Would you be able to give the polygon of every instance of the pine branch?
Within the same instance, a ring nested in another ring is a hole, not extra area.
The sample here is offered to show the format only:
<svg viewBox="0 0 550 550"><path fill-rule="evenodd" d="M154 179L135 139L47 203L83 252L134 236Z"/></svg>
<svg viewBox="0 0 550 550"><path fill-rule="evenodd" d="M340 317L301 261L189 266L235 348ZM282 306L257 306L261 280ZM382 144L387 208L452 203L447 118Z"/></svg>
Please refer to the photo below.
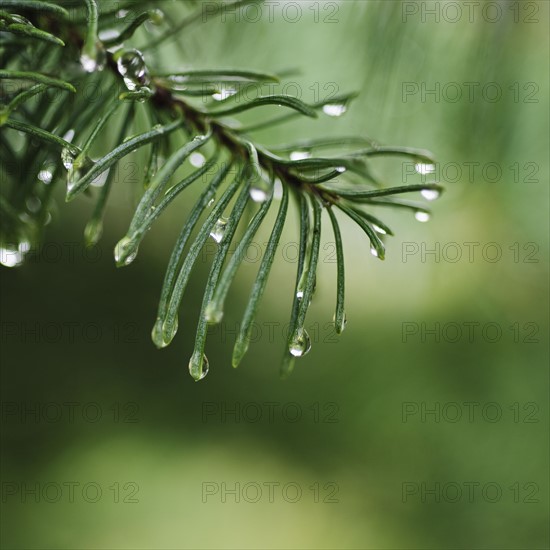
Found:
<svg viewBox="0 0 550 550"><path fill-rule="evenodd" d="M431 173L434 161L427 151L400 147L382 147L369 138L316 138L267 149L253 137L258 131L301 117L340 116L347 111L356 94L347 94L311 105L289 95L270 94L249 100L242 91L265 82L279 82L279 76L240 68L156 72L142 53L157 50L188 26L201 24L198 10L190 12L139 50L127 45L127 41L147 39L144 24L165 25L159 5L169 11L171 3L144 1L139 8L129 2L121 13L99 7L96 0L87 0L73 9L70 17L63 4L25 0L0 1L0 32L11 37L1 45L5 66L0 71L2 88L0 158L5 165L24 167L24 173L4 173L0 198L0 261L10 268L21 264L32 243L37 242L48 220L53 188L66 183L66 199L71 201L105 178L85 233L86 243L96 243L102 235L103 219L118 165L131 152L149 150L142 196L125 236L115 246L115 259L119 268L131 264L147 231L181 193L199 181L210 178L182 227L167 268L151 338L159 349L170 343L178 330L178 312L198 255L209 237L219 244L206 284L189 371L195 380L203 379L209 368L205 352L207 327L222 320L226 297L248 246L267 219L278 186L283 192L266 250L253 285L233 353L233 366L239 365L249 347L250 333L274 260L291 201L298 204L300 213L300 248L295 292L291 312L290 333L282 364L282 376L291 373L296 358L307 354L312 344L304 326L315 287L324 209L328 212L336 244L337 260L337 292L334 322L338 334L345 328L345 278L343 242L335 210L352 219L367 234L374 257L385 258L384 238L393 234L389 227L365 208L376 205L412 209L419 221L425 221L429 214L424 205L400 200L396 195L420 192L425 199L434 200L443 190L437 182L385 188L373 174L369 162L377 156L405 157L416 163L419 173ZM276 104L287 112L246 127L230 116ZM229 247L242 224L247 205L256 209L233 255L228 259ZM93 106L81 91L92 84L108 99ZM192 240L192 233L218 191L222 193ZM97 160L90 159L91 150L114 139ZM219 10L242 7L255 0L244 0L219 5ZM108 130L120 110L125 111L118 132ZM182 165L193 167L183 178L175 178ZM140 125L145 118L152 122L144 131ZM23 132L24 147L13 146L21 137ZM233 203L228 219L224 212Z"/></svg>

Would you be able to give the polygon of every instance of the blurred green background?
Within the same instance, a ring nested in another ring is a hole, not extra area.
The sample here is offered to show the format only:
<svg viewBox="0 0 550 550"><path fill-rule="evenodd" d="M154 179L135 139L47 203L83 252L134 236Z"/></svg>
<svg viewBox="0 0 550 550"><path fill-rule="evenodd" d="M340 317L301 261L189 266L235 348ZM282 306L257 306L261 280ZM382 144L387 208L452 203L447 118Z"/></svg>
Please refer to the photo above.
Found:
<svg viewBox="0 0 550 550"><path fill-rule="evenodd" d="M278 372L296 265L280 253L257 322L256 341L238 371L229 366L233 339L258 263L246 262L239 274L222 327L212 331L207 347L211 373L200 383L194 383L187 372L209 253L204 256L186 294L179 332L170 348L157 352L149 338L167 257L190 199L173 208L150 234L131 268L116 270L110 251L127 227L135 200L135 186L121 184L116 188L98 255L84 253L81 237L92 202L85 199L61 206L48 232L42 254L19 269L1 271L2 492L0 534L2 548L310 548L423 549L548 548L548 402L548 296L549 4L545 2L483 2L458 16L454 3L380 1L298 2L302 16L284 0L257 22L214 19L182 35L183 51L168 48L161 61L165 67L243 67L274 71L298 68L301 73L288 79L299 84L303 101L314 102L334 90L361 92L345 117L293 123L256 134L260 142L271 145L309 136L366 135L386 144L422 147L434 152L447 191L435 205L431 223L419 223L407 212L383 212L397 236L388 242L386 262L371 257L364 234L351 223L341 223L347 255L347 329L337 340L330 327L335 299L332 235L326 230L316 296L307 322L314 346L287 381L279 381ZM391 184L413 183L406 166L396 160L376 166ZM296 225L288 224L281 246L297 241ZM39 417L23 410L38 407ZM439 247L439 255L422 253Z"/></svg>

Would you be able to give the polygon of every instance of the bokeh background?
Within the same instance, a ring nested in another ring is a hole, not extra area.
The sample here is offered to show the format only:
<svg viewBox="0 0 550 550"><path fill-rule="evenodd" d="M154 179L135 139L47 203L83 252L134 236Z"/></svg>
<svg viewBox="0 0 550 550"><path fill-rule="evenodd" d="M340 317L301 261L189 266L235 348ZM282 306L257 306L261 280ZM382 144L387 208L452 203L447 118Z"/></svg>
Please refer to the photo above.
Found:
<svg viewBox="0 0 550 550"><path fill-rule="evenodd" d="M453 3L381 1L298 2L302 16L284 0L258 21L215 18L184 31L180 47L167 48L159 62L168 67L244 67L271 71L300 70L287 79L298 84L303 101L314 102L335 90L361 92L346 116L301 122L257 133L257 139L268 146L307 136L367 135L385 144L421 147L434 151L446 193L434 205L431 223L418 223L408 211L383 213L397 235L389 241L385 263L371 257L364 234L350 223L341 222L347 255L347 330L336 339L330 327L336 293L331 231L324 232L318 287L308 320L314 347L285 382L277 378L296 265L280 254L257 320L256 340L239 370L230 368L232 342L258 263L249 260L239 273L222 327L212 331L207 346L211 370L204 381L195 384L186 371L211 250L205 252L187 292L178 335L168 350L156 351L149 339L166 262L179 225L192 201L183 198L148 236L131 268L115 269L111 249L125 231L135 203L135 186L122 183L115 188L102 243L92 255L84 251L81 236L92 202L84 198L58 208L41 253L18 269L1 271L2 492L0 534L2 548L318 548L411 549L548 548L548 400L548 268L549 4L545 2L481 2L471 15L464 6L460 16ZM391 184L400 184L408 168L396 159L375 166ZM297 241L296 226L289 223L281 245ZM173 1L170 14L178 20L190 6ZM439 255L422 253L439 247Z"/></svg>

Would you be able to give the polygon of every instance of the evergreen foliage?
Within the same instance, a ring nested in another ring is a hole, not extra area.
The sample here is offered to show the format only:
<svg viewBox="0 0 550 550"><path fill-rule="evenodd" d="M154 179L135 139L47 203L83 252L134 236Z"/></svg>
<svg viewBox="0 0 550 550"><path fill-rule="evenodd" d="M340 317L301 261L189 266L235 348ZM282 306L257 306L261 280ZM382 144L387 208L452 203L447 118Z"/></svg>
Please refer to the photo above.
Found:
<svg viewBox="0 0 550 550"><path fill-rule="evenodd" d="M370 159L380 156L404 156L413 160L421 173L430 172L434 162L429 152L407 148L383 147L363 137L310 139L268 149L254 139L255 131L300 117L341 116L356 96L352 93L309 105L292 96L274 94L248 99L244 91L265 82L278 82L280 76L243 69L155 71L155 58L167 43L178 40L186 26L202 24L200 2L186 2L187 16L172 24L171 2L118 2L116 9L92 0L54 3L30 0L1 0L0 5L1 68L0 151L3 177L0 199L2 264L12 267L18 265L49 223L54 188L65 185L67 202L85 193L95 201L95 208L85 231L85 241L91 245L101 238L106 205L116 178L116 165L136 150L146 159L140 199L128 229L114 250L117 266L129 266L148 230L178 195L193 184L203 191L184 221L165 272L152 339L159 348L167 346L177 333L179 308L200 251L209 237L219 244L206 283L189 370L195 381L205 377L209 365L204 352L208 324L221 322L226 296L247 248L272 209L276 209L269 241L253 284L233 352L233 367L239 365L249 346L252 326L292 203L297 206L300 222L299 257L288 344L282 363L282 375L290 374L296 358L307 354L311 345L304 325L316 283L323 211L327 212L337 249L337 271L335 327L338 334L345 328L344 252L337 214L350 217L366 233L373 256L385 259L384 239L393 232L368 210L372 205L411 209L421 222L429 216L424 204L402 200L399 195L420 192L426 200L436 199L442 189L436 182L387 188L371 171ZM248 126L238 121L240 113L272 105L280 106L285 113ZM91 101L83 92L89 84L101 90L101 101ZM220 10L243 6L253 0L218 5ZM241 234L235 253L229 257L228 250L240 230ZM149 41L138 50L131 45L136 38ZM149 25L157 25L162 32L142 32ZM243 214L252 206L251 220Z"/></svg>

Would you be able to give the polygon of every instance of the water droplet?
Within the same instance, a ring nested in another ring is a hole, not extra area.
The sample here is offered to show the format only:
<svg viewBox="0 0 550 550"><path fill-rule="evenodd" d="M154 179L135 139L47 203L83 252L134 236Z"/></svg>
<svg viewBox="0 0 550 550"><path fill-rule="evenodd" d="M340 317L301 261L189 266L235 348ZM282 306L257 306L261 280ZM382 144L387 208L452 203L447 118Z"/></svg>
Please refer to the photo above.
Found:
<svg viewBox="0 0 550 550"><path fill-rule="evenodd" d="M103 231L103 223L101 219L93 219L88 222L85 228L84 235L85 241L88 246L92 246L98 243L102 235Z"/></svg>
<svg viewBox="0 0 550 550"><path fill-rule="evenodd" d="M40 171L38 175L38 179L42 182L47 185L52 181L53 176L52 172L46 169L44 169Z"/></svg>
<svg viewBox="0 0 550 550"><path fill-rule="evenodd" d="M164 22L165 16L164 12L162 10L158 9L153 9L149 11L149 18L152 24L157 26L162 24Z"/></svg>
<svg viewBox="0 0 550 550"><path fill-rule="evenodd" d="M169 344L164 340L163 327L163 322L161 318L157 318L155 323L151 332L151 336L152 340L156 347L160 349L165 347Z"/></svg>
<svg viewBox="0 0 550 550"><path fill-rule="evenodd" d="M434 172L435 172L435 168L436 168L434 164L422 163L418 163L415 165L415 169L419 174L424 175L430 174Z"/></svg>
<svg viewBox="0 0 550 550"><path fill-rule="evenodd" d="M83 52L80 58L81 65L86 72L91 73L95 71L101 71L105 66L106 60L107 58L106 53L101 44L98 44L99 47L96 46L92 52Z"/></svg>
<svg viewBox="0 0 550 550"><path fill-rule="evenodd" d="M289 345L289 350L292 355L296 357L301 357L305 355L310 351L311 347L311 340L306 330L300 327L295 333Z"/></svg>
<svg viewBox="0 0 550 550"><path fill-rule="evenodd" d="M193 152L190 156L189 160L190 160L191 165L198 168L203 167L206 162L206 160L204 156L199 152Z"/></svg>
<svg viewBox="0 0 550 550"><path fill-rule="evenodd" d="M427 222L430 220L430 216L428 212L422 211L418 211L414 214L416 220L423 223Z"/></svg>
<svg viewBox="0 0 550 550"><path fill-rule="evenodd" d="M211 230L210 235L214 240L218 245L222 240L225 234L226 229L227 225L227 219L223 218L218 219Z"/></svg>
<svg viewBox="0 0 550 550"><path fill-rule="evenodd" d="M264 189L259 188L254 186L251 186L250 191L250 195L253 201L259 203L265 202L267 200L268 196L268 192Z"/></svg>
<svg viewBox="0 0 550 550"><path fill-rule="evenodd" d="M237 89L233 88L222 87L221 91L215 92L212 96L212 98L217 101L222 101L230 97L231 97L237 93Z"/></svg>
<svg viewBox="0 0 550 550"><path fill-rule="evenodd" d="M189 371L192 377L197 381L201 380L205 378L209 371L209 361L204 353L194 353L189 362Z"/></svg>
<svg viewBox="0 0 550 550"><path fill-rule="evenodd" d="M215 201L215 198L211 198L208 203L207 206L208 208L212 207Z"/></svg>
<svg viewBox="0 0 550 550"><path fill-rule="evenodd" d="M82 54L80 58L80 62L83 68L86 72L91 73L95 71L98 65L96 59L86 54Z"/></svg>
<svg viewBox="0 0 550 550"><path fill-rule="evenodd" d="M125 9L121 9L117 11L116 16L116 17L120 19L120 18L124 18L128 15L129 11Z"/></svg>
<svg viewBox="0 0 550 550"><path fill-rule="evenodd" d="M64 166L66 170L70 170L73 168L75 159L74 155L71 152L68 148L64 148L61 153L61 158L63 165Z"/></svg>
<svg viewBox="0 0 550 550"><path fill-rule="evenodd" d="M337 172L342 173L346 172L347 168L342 166L338 167L336 169Z"/></svg>
<svg viewBox="0 0 550 550"><path fill-rule="evenodd" d="M108 41L116 38L119 36L119 32L115 29L104 29L106 30L101 30L98 35L98 37L102 42L104 41Z"/></svg>
<svg viewBox="0 0 550 550"><path fill-rule="evenodd" d="M32 213L37 213L40 209L42 205L42 201L37 197L29 197L26 201L26 205L28 210Z"/></svg>
<svg viewBox="0 0 550 550"><path fill-rule="evenodd" d="M294 161L307 159L311 157L311 153L307 151L294 151L290 153L290 160Z"/></svg>
<svg viewBox="0 0 550 550"><path fill-rule="evenodd" d="M179 320L177 316L172 319L165 319L162 325L162 339L164 343L163 347L164 347L170 344L177 333L179 325Z"/></svg>
<svg viewBox="0 0 550 550"><path fill-rule="evenodd" d="M143 55L138 49L127 49L118 54L117 59L117 67L119 72L122 77L127 88L131 91L137 91L149 84L149 76Z"/></svg>
<svg viewBox="0 0 550 550"><path fill-rule="evenodd" d="M17 248L11 245L0 245L0 263L6 267L16 267L22 263L22 259L20 254Z"/></svg>
<svg viewBox="0 0 550 550"><path fill-rule="evenodd" d="M65 167L68 171L67 186L67 196L69 196L74 189L76 184L80 179L83 173L92 168L95 163L90 158L86 156L82 159L81 155L75 158L68 149L64 149L62 153L62 161ZM99 179L106 177L106 175L99 175Z"/></svg>
<svg viewBox="0 0 550 550"><path fill-rule="evenodd" d="M440 195L440 191L433 189L425 189L421 191L421 195L426 199L429 201L432 201L438 199Z"/></svg>
<svg viewBox="0 0 550 550"><path fill-rule="evenodd" d="M374 231L380 234L385 235L387 234L386 230L385 230L377 225L376 224L372 224Z"/></svg>
<svg viewBox="0 0 550 550"><path fill-rule="evenodd" d="M115 261L118 267L130 265L135 259L137 255L138 251L138 242L127 236L126 236L120 240L115 247L114 254Z"/></svg>
<svg viewBox="0 0 550 550"><path fill-rule="evenodd" d="M323 106L323 112L327 115L333 117L339 117L343 115L347 110L347 106L344 104L328 104Z"/></svg>
<svg viewBox="0 0 550 550"><path fill-rule="evenodd" d="M333 318L333 322L335 325L336 332L339 334L343 332L347 324L347 317L345 313L345 311L342 319L339 325L337 325L336 314L334 314Z"/></svg>
<svg viewBox="0 0 550 550"><path fill-rule="evenodd" d="M125 261L124 264L127 265L131 264L135 259L137 255L137 250L136 252L128 256Z"/></svg>
<svg viewBox="0 0 550 550"><path fill-rule="evenodd" d="M268 198L273 190L273 187L269 178L263 171L260 173L256 173L253 178L250 185L250 196L254 202L261 203L265 202Z"/></svg>
<svg viewBox="0 0 550 550"><path fill-rule="evenodd" d="M109 172L110 171L104 171L95 178L90 182L90 185L94 187L102 187L105 185Z"/></svg>
<svg viewBox="0 0 550 550"><path fill-rule="evenodd" d="M304 296L306 286L308 277L308 270L304 268L303 268L302 272L298 281L296 289L296 297L298 300L302 300Z"/></svg>
<svg viewBox="0 0 550 550"><path fill-rule="evenodd" d="M64 140L70 143L71 143L75 135L75 133L74 129L69 129L63 137Z"/></svg>
<svg viewBox="0 0 550 550"><path fill-rule="evenodd" d="M379 255L378 251L375 247L371 246L370 250L371 254L375 257L378 257Z"/></svg>
<svg viewBox="0 0 550 550"><path fill-rule="evenodd" d="M21 254L17 249L10 246L0 247L0 263L6 267L17 267L23 263L23 258Z"/></svg>
<svg viewBox="0 0 550 550"><path fill-rule="evenodd" d="M205 317L208 323L213 324L217 324L221 322L223 318L223 311L217 308L213 302L210 302L207 307L205 313Z"/></svg>
<svg viewBox="0 0 550 550"><path fill-rule="evenodd" d="M274 199L277 200L281 200L283 195L283 186L282 181L278 178L276 178L274 182Z"/></svg>
<svg viewBox="0 0 550 550"><path fill-rule="evenodd" d="M11 268L20 266L24 261L25 255L29 252L31 247L29 241L24 239L17 244L12 243L0 245L0 264Z"/></svg>
<svg viewBox="0 0 550 550"><path fill-rule="evenodd" d="M168 77L168 79L171 83L178 84L184 84L188 82L188 77L180 75L172 75ZM182 90L183 91L187 89L187 87L183 87Z"/></svg>

